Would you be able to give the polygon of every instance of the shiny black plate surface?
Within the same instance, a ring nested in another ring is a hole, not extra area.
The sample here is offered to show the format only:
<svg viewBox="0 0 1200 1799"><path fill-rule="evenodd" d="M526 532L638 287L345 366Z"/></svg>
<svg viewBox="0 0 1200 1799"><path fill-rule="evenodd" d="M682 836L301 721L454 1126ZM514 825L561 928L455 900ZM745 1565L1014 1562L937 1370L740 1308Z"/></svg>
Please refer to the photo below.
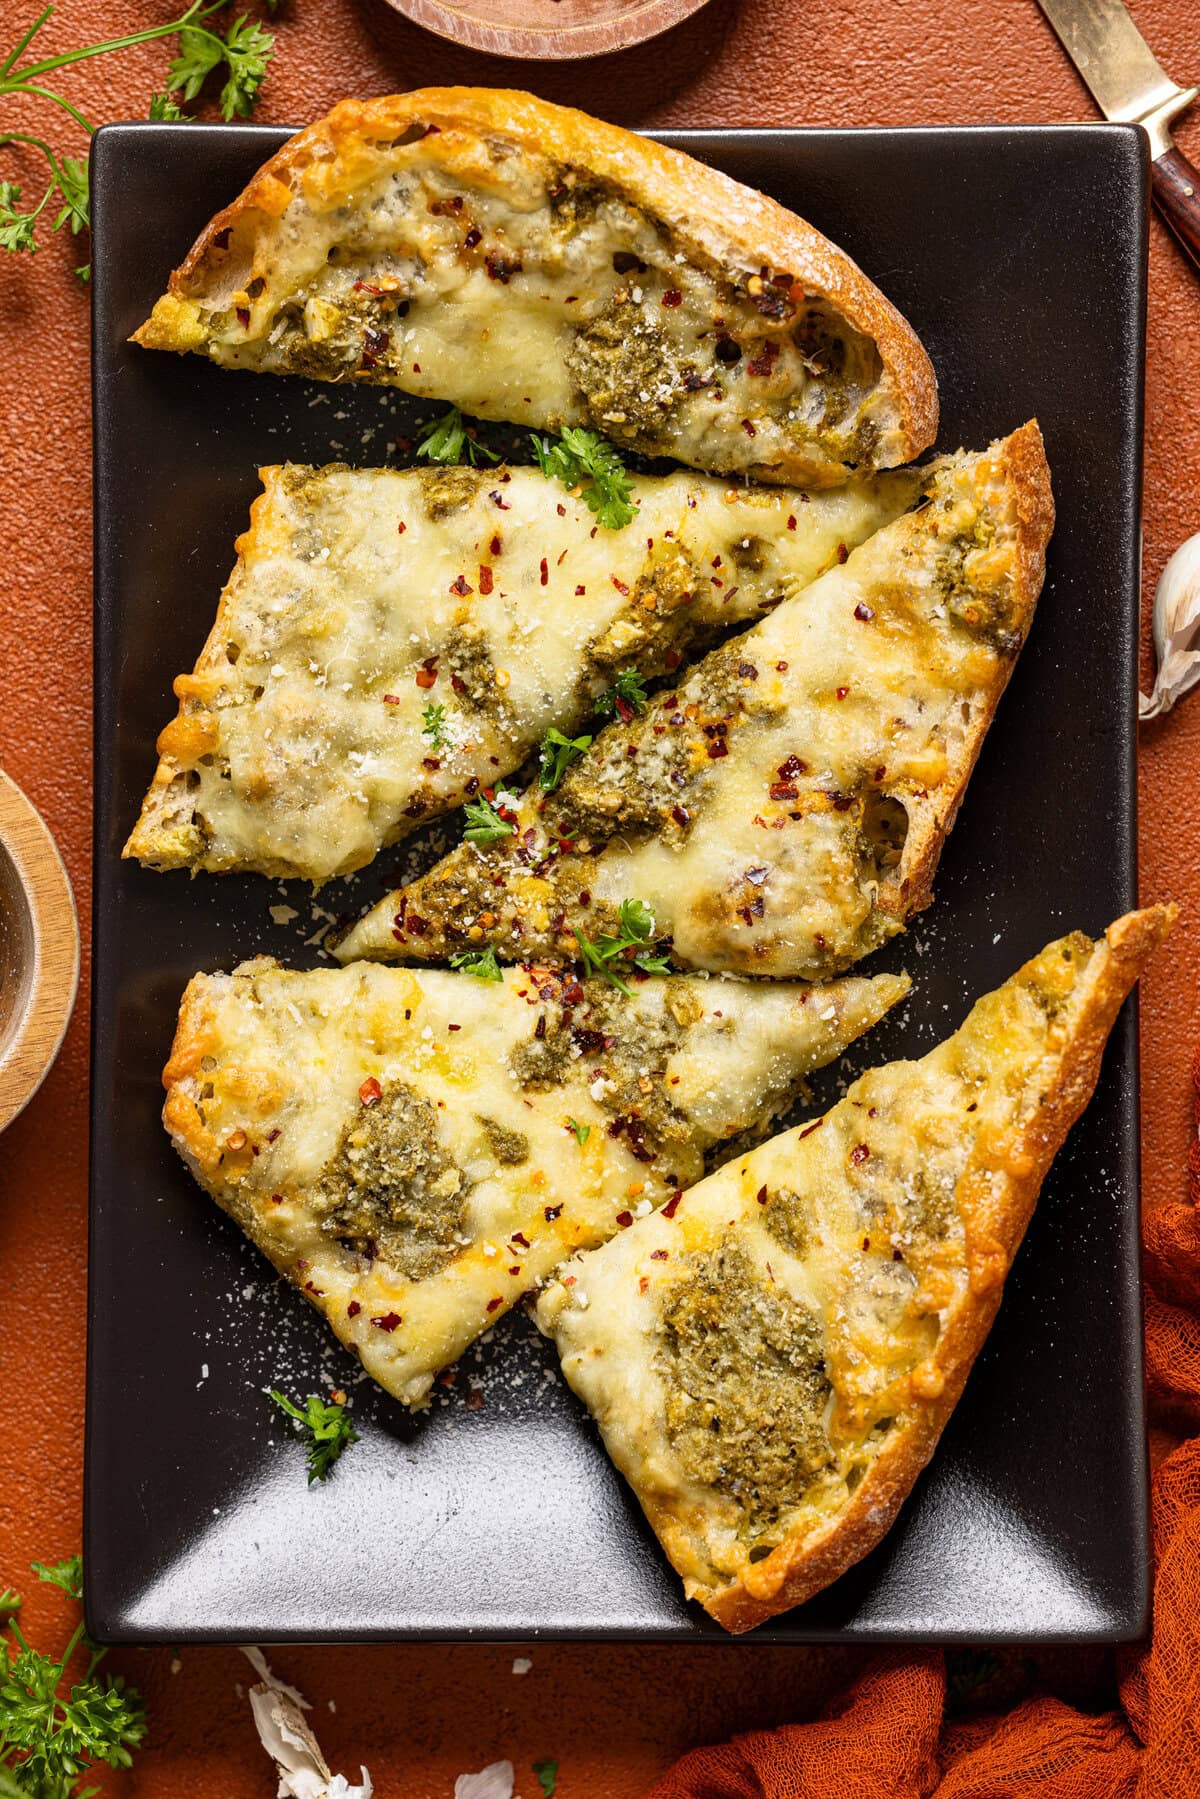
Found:
<svg viewBox="0 0 1200 1799"><path fill-rule="evenodd" d="M431 1412L415 1420L357 1373L322 1324L192 1183L159 1128L160 1074L186 978L262 950L311 965L322 922L307 890L254 877L159 875L118 859L154 765L153 738L174 709L169 686L204 640L264 461L379 460L434 409L396 395L230 372L126 344L195 235L287 134L268 128L136 124L104 129L93 149L96 509L96 675L92 1173L85 1542L90 1628L110 1640L596 1636L697 1639L720 1634L682 1592L580 1406L554 1376L554 1356L523 1317L505 1320ZM1134 731L1147 181L1143 139L1131 127L681 133L669 140L775 195L846 246L918 327L941 377L943 448L981 445L1036 413L1045 433L1060 513L1039 614L943 858L934 907L875 966L906 965L917 982L912 1002L851 1055L850 1066L926 1050L1044 941L1070 927L1096 932L1133 902L1135 887ZM934 1460L884 1545L832 1589L751 1639L1113 1640L1139 1633L1147 1604L1146 1482L1138 1269L1138 1105L1135 1014L1130 1006L1114 1032L1098 1093L1050 1177L990 1338ZM306 1489L302 1455L261 1392L269 1382L295 1393L350 1386L361 1440L322 1488ZM327 912L355 911L379 894L395 859L319 895Z"/></svg>

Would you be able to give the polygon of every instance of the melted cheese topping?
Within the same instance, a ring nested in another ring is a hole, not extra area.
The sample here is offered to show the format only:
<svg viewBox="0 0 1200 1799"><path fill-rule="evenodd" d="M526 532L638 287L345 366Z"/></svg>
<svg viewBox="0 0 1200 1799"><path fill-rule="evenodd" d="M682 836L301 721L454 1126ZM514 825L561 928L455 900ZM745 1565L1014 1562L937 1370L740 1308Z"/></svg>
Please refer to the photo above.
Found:
<svg viewBox="0 0 1200 1799"><path fill-rule="evenodd" d="M383 1387L410 1406L424 1402L434 1375L574 1250L602 1242L700 1175L706 1152L734 1134L763 1127L789 1103L806 1073L834 1058L908 990L904 978L849 979L819 990L659 977L638 984L631 995L537 970L509 971L498 984L463 975L378 968L290 972L264 957L228 975L196 975L185 996L175 1047L165 1075L167 1129L199 1181L315 1305Z"/></svg>
<svg viewBox="0 0 1200 1799"><path fill-rule="evenodd" d="M448 399L479 416L538 427L589 426L620 443L710 469L771 475L773 466L803 455L821 484L845 478L849 466L899 460L886 449L896 421L876 346L789 272L761 267L757 254L723 268L666 220L649 215L611 184L496 134L443 130L409 143L358 143L344 166L321 159L294 174L273 215L256 209L232 222L193 299L165 296L138 338L153 347L198 350L224 366L396 386L415 394Z"/></svg>
<svg viewBox="0 0 1200 1799"><path fill-rule="evenodd" d="M695 474L634 480L638 519L619 532L601 528L582 500L531 469L355 470L268 467L209 641L193 673L175 681L181 712L158 739L162 760L126 852L158 868L248 869L320 880L361 867L388 843L520 766L551 725L573 733L586 722L595 696L629 665L650 676L671 668L722 627L757 616L819 575L845 545L858 543L912 502L921 478L909 470L812 497L794 490L737 491ZM430 705L442 707L436 743L423 725Z"/></svg>
<svg viewBox="0 0 1200 1799"><path fill-rule="evenodd" d="M535 791L521 801L513 835L479 850L466 842L418 881L385 899L352 930L337 951L340 956L439 956L466 940L491 942L501 955L572 956L577 932L614 931L622 899L646 901L680 966L816 979L846 966L903 928L909 903L924 903L925 893L907 890L905 848L913 818L944 829L974 759L963 747L979 736L1025 636L1037 594L1024 586L1018 544L1019 493L1004 472L1003 445L996 453L950 459L934 472L926 505L889 525L760 624L714 651L640 719L607 728L543 808ZM926 849L929 833L913 830L909 856Z"/></svg>
<svg viewBox="0 0 1200 1799"><path fill-rule="evenodd" d="M538 1322L556 1338L567 1379L595 1416L614 1462L630 1481L689 1589L705 1598L732 1582L773 1592L770 1557L786 1540L790 1557L826 1539L879 1454L943 1388L937 1345L963 1311L1004 1278L1002 1214L1010 1176L1029 1177L1029 1163L1016 1148L1023 1127L1048 1099L1086 1011L1086 972L1096 946L1078 934L1050 946L1002 988L980 1000L960 1030L920 1061L893 1063L865 1074L825 1117L781 1135L717 1171L668 1208L566 1267L539 1303ZM775 1372L765 1389L758 1376L764 1358Z"/></svg>

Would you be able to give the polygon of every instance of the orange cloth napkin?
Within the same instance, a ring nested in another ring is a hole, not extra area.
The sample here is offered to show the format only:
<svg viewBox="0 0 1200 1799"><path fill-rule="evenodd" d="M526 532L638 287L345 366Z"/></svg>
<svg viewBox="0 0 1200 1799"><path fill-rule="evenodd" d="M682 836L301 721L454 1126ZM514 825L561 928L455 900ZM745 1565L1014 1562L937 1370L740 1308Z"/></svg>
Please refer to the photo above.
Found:
<svg viewBox="0 0 1200 1799"><path fill-rule="evenodd" d="M1159 1465L1151 1487L1155 1573L1152 1638L1119 1654L1120 1708L1097 1715L1081 1712L1048 1695L1035 1696L998 1715L955 1718L946 1716L947 1672L941 1651L889 1652L871 1660L853 1686L816 1721L743 1736L687 1755L653 1786L646 1799L1021 1799L1192 1799L1200 1794L1200 1435L1191 1435ZM1156 1208L1144 1218L1147 1371L1152 1420L1175 1433L1200 1431L1200 1143L1196 1140L1190 1158L1191 1203ZM1200 1052L1193 1070L1200 1122Z"/></svg>

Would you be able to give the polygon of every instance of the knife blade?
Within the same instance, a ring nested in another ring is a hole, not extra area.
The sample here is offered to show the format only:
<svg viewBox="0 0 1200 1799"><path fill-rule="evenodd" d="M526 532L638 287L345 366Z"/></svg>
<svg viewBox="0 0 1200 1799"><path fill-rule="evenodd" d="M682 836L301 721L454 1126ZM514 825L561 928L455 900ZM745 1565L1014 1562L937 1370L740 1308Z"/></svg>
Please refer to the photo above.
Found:
<svg viewBox="0 0 1200 1799"><path fill-rule="evenodd" d="M1175 117L1200 96L1200 87L1181 87L1164 72L1121 0L1037 0L1040 7L1106 118L1142 126L1150 138L1153 198L1191 261L1200 269L1200 175L1174 145L1169 128Z"/></svg>

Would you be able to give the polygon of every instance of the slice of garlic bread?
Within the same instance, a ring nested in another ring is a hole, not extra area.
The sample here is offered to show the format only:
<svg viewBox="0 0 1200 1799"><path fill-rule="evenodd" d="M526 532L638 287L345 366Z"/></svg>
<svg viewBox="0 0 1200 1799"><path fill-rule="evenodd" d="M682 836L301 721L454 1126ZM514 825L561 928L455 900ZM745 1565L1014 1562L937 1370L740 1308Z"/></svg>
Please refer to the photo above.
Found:
<svg viewBox="0 0 1200 1799"><path fill-rule="evenodd" d="M819 989L670 977L645 980L627 996L608 985L529 968L481 979L465 973L358 967L295 973L263 957L228 974L196 975L184 995L172 1055L164 1073L166 1129L199 1182L324 1315L377 1381L405 1404L422 1405L435 1375L574 1250L601 1242L701 1175L708 1151L747 1130L762 1133L796 1095L806 1074L830 1061L905 995L906 977L850 978Z"/></svg>
<svg viewBox="0 0 1200 1799"><path fill-rule="evenodd" d="M1159 906L1121 918L1097 944L1078 933L1051 944L998 990L980 999L959 1031L918 1062L895 1062L866 1073L831 1111L735 1160L608 1245L567 1264L539 1302L538 1322L557 1339L565 1375L597 1420L612 1459L629 1481L690 1596L730 1631L744 1631L818 1592L879 1543L930 1456L999 1306L1004 1281L1060 1143L1093 1093L1105 1040L1123 1000L1171 923L1175 909Z"/></svg>
<svg viewBox="0 0 1200 1799"><path fill-rule="evenodd" d="M600 528L583 498L531 468L352 469L268 466L210 635L192 672L175 680L180 712L159 737L160 763L124 853L160 869L246 870L318 881L362 867L381 848L519 767L551 728L574 737L586 724L597 696L632 664L649 677L670 671L723 630L769 611L906 508L921 492L921 471L895 471L822 492L736 488L694 473L631 480L636 519L620 531Z"/></svg>
<svg viewBox="0 0 1200 1799"><path fill-rule="evenodd" d="M639 716L609 726L548 799L535 790L507 801L489 832L473 835L420 879L386 898L349 931L336 953L349 957L438 958L468 943L490 943L502 957L569 958L620 932L622 901L643 901L678 966L820 980L881 945L928 902L941 847L1034 614L1053 517L1048 470L1037 425L1029 424L983 453L946 457L931 470L925 503L884 528L764 621L715 649Z"/></svg>
<svg viewBox="0 0 1200 1799"><path fill-rule="evenodd" d="M478 416L537 427L585 426L631 448L704 468L808 485L837 483L854 467L893 467L916 457L936 437L938 392L930 361L910 326L841 249L775 202L673 149L522 92L451 87L340 105L287 143L202 234L134 340L151 348L198 352L225 366L388 385L454 402Z"/></svg>

